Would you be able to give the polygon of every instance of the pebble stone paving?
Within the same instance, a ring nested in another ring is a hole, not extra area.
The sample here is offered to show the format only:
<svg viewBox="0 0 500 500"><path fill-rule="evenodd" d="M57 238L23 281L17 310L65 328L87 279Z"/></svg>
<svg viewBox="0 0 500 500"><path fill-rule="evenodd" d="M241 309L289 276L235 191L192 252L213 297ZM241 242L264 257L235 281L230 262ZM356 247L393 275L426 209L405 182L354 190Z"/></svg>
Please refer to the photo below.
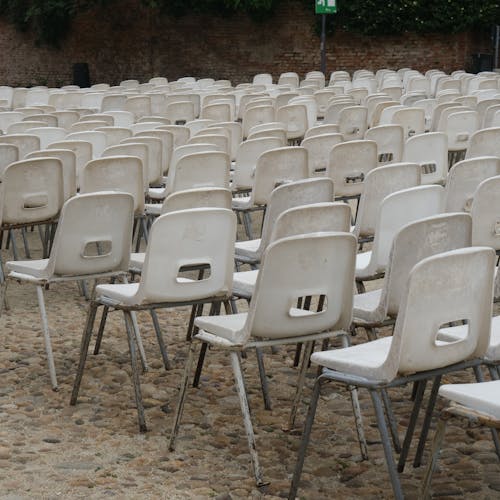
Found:
<svg viewBox="0 0 500 500"><path fill-rule="evenodd" d="M287 497L300 439L300 431L316 372L314 366L309 371L296 432L285 433L282 429L287 419L298 372L292 365L294 347L281 348L275 353L265 352L273 409L266 412L261 397L255 355L250 351L243 364L264 478L271 483L262 491L254 486L244 430L228 357L219 351L209 351L200 387L189 391L176 451L168 452L167 445L181 376L187 352L185 334L190 308L179 308L159 311L160 322L173 364L172 370L164 371L149 315L141 312L138 317L150 367L141 377L148 432L141 435L138 430L131 383L128 350L122 317L116 312L110 314L100 354L89 356L77 406L70 406L69 401L77 363L87 304L74 283L55 284L46 291L46 303L60 388L54 393L50 386L35 290L32 285L9 282L7 293L10 308L0 318L0 499L108 498L133 499L271 499ZM361 390L360 399L369 446L369 460L362 462L356 436L348 392L330 383L322 394L302 477L299 499L369 499L392 498L392 493L369 395ZM449 424L439 465L433 479L433 498L500 499L500 468L489 432L458 419ZM409 417L411 387L390 392L402 437ZM401 482L407 499L418 499L424 470L411 467L414 446ZM472 373L444 377L447 381L473 381ZM36 232L29 235L34 255L40 250ZM3 262L12 258L9 250L2 251ZM363 331L352 342L367 341ZM380 334L390 334L389 328Z"/></svg>

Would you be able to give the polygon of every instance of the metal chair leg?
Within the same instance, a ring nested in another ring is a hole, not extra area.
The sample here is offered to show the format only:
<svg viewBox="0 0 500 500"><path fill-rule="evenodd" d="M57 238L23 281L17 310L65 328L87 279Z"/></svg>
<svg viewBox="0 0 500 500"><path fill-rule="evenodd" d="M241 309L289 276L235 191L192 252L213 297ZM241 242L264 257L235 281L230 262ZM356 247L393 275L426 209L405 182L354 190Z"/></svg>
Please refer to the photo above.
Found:
<svg viewBox="0 0 500 500"><path fill-rule="evenodd" d="M427 465L425 472L421 491L419 497L423 500L431 499L430 492L430 486L433 473L435 469L445 435L447 420L439 417L436 433L434 437L432 447L430 459Z"/></svg>
<svg viewBox="0 0 500 500"><path fill-rule="evenodd" d="M97 335L93 353L95 355L99 354L101 344L104 330L107 319L109 308L108 306L104 306L103 309L101 318Z"/></svg>
<svg viewBox="0 0 500 500"><path fill-rule="evenodd" d="M53 390L57 392L58 388L55 366L48 323L44 299L43 290L41 284L36 286L37 291L37 295L40 311L42 323L42 328L44 337L45 347L48 363L50 378Z"/></svg>
<svg viewBox="0 0 500 500"><path fill-rule="evenodd" d="M175 445L182 417L189 381L189 376L193 368L196 346L194 341L190 345L182 379L179 392L179 396L172 429L170 437L168 449L171 451L175 451Z"/></svg>
<svg viewBox="0 0 500 500"><path fill-rule="evenodd" d="M490 430L491 432L497 456L500 460L500 440L499 438L497 429L492 427ZM484 378L480 367L475 365L474 370L477 382L484 382Z"/></svg>
<svg viewBox="0 0 500 500"><path fill-rule="evenodd" d="M297 387L294 399L292 405L287 428L290 432L294 428L295 424L296 415L298 407L300 401L305 380L305 377L309 362L313 347L313 342L306 342L304 346L301 366L297 383Z"/></svg>
<svg viewBox="0 0 500 500"><path fill-rule="evenodd" d="M239 357L237 352L231 350L230 357L235 379L235 383L240 403L241 410L243 415L244 423L254 474L257 486L260 487L266 484L263 479L259 463L258 455L256 449L255 437L252 424L244 383Z"/></svg>
<svg viewBox="0 0 500 500"><path fill-rule="evenodd" d="M442 376L438 374L434 379L430 394L419 440L417 447L416 453L413 464L413 467L419 467L421 464L423 454L426 440L427 438L434 409L437 398Z"/></svg>
<svg viewBox="0 0 500 500"><path fill-rule="evenodd" d="M199 383L206 353L208 348L208 344L205 342L203 342L200 351L197 365L193 379L193 387L196 388L199 386Z"/></svg>
<svg viewBox="0 0 500 500"><path fill-rule="evenodd" d="M138 415L138 420L140 432L146 432L147 430L140 386L139 373L137 364L136 341L136 336L134 330L133 318L130 311L124 311L125 322L126 324L127 338L129 347L131 366L132 371L131 375L134 391L135 399Z"/></svg>
<svg viewBox="0 0 500 500"><path fill-rule="evenodd" d="M306 419L304 425L298 456L296 464L288 497L289 500L294 500L296 497L301 475L303 468L307 447L309 443L312 427L314 420L321 389L322 380L318 378L315 383Z"/></svg>
<svg viewBox="0 0 500 500"><path fill-rule="evenodd" d="M396 453L400 453L401 449L397 427L396 419L393 412L391 403L386 389L381 389L381 394L385 409L385 411L389 425L394 447Z"/></svg>
<svg viewBox="0 0 500 500"><path fill-rule="evenodd" d="M261 348L257 347L255 350L256 352L256 356L258 367L262 393L264 402L264 406L266 410L272 410L272 405L270 397L269 392L268 382L265 370L264 359L263 352Z"/></svg>
<svg viewBox="0 0 500 500"><path fill-rule="evenodd" d="M75 405L77 401L79 390L81 383L89 346L92 334L93 327L99 303L92 301L89 306L85 328L82 337L80 352L79 363L77 371L70 401L70 405Z"/></svg>
<svg viewBox="0 0 500 500"><path fill-rule="evenodd" d="M379 393L375 390L370 390L370 393L376 414L377 422L381 438L389 474L394 494L396 500L403 500L403 494L399 476L396 467L390 442L390 439L385 418L382 401Z"/></svg>
<svg viewBox="0 0 500 500"><path fill-rule="evenodd" d="M169 370L172 368L164 341L156 311L154 309L150 309L150 313L153 323L157 339L162 357L165 370Z"/></svg>
<svg viewBox="0 0 500 500"><path fill-rule="evenodd" d="M425 390L427 384L427 380L422 380L415 383L414 388L416 388L413 408L403 444L398 463L398 472L401 473L403 472L414 432L422 402Z"/></svg>
<svg viewBox="0 0 500 500"><path fill-rule="evenodd" d="M245 232L249 240L253 240L252 223L251 217L249 212L245 211L242 215Z"/></svg>
<svg viewBox="0 0 500 500"><path fill-rule="evenodd" d="M148 367L145 351L142 341L142 339L139 328L135 311L130 311L130 315L133 327L134 336L136 341L143 371L143 372L147 372L149 368Z"/></svg>
<svg viewBox="0 0 500 500"><path fill-rule="evenodd" d="M31 256L28 242L26 232L26 228L24 227L21 228L21 233L23 241L23 245L24 245L26 259L31 259Z"/></svg>
<svg viewBox="0 0 500 500"><path fill-rule="evenodd" d="M19 260L19 258L16 241L15 240L15 235L13 230L11 228L9 231L9 240L11 243L14 260Z"/></svg>

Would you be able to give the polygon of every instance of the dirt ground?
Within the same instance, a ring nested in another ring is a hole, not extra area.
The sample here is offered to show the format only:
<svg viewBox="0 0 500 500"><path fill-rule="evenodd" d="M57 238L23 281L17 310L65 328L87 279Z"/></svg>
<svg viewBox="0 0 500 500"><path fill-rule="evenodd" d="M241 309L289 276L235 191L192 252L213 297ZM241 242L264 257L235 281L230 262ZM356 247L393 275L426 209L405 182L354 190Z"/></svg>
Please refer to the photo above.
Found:
<svg viewBox="0 0 500 500"><path fill-rule="evenodd" d="M164 371L149 314L140 313L138 318L150 367L141 377L148 432L139 434L130 378L130 365L123 318L117 311L110 314L100 354L89 356L77 405L70 406L69 401L79 355L79 347L88 305L74 282L54 285L45 292L47 310L60 388L54 393L50 386L35 289L32 285L12 282L8 284L7 294L10 307L0 319L0 499L104 498L108 497L156 499L215 498L219 499L274 498L287 496L300 440L299 432L286 433L281 429L286 422L297 378L297 369L292 366L294 347L280 348L276 353L266 352L265 359L273 406L271 412L264 409L260 389L255 354L250 351L243 364L263 473L270 486L260 492L254 485L245 435L228 356L223 351L209 351L199 389L190 388L175 453L167 449L179 384L188 348L185 335L190 308L179 308L159 311L159 319L173 364L171 371ZM329 384L322 393L298 495L307 499L391 498L392 493L369 395L361 390L360 397L370 459L362 462L356 436L349 395L342 387ZM449 424L439 467L433 478L433 497L500 499L500 469L489 432L458 419ZM411 409L411 386L390 392L402 439ZM424 470L411 465L416 444L414 441L402 482L407 499L417 499ZM297 421L301 428L316 372L312 366L307 378L302 405ZM473 374L464 373L444 378L448 381L473 381ZM29 236L36 256L38 236L34 233ZM9 250L2 250L3 262L12 258ZM367 341L362 330L353 342Z"/></svg>

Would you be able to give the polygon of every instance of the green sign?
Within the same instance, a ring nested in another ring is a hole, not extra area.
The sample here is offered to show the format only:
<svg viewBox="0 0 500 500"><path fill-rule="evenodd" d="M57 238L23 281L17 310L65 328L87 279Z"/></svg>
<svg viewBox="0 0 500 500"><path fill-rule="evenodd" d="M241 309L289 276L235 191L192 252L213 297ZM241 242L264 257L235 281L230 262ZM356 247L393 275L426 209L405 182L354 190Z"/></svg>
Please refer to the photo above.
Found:
<svg viewBox="0 0 500 500"><path fill-rule="evenodd" d="M333 14L337 12L337 9L336 0L315 0L315 13L318 14Z"/></svg>

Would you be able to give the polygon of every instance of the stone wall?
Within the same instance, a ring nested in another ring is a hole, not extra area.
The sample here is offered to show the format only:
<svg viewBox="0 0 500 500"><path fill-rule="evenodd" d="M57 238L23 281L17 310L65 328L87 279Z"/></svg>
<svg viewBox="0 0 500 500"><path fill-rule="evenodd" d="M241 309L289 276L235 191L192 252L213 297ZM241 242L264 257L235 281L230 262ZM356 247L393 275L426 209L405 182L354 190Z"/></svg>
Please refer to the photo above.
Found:
<svg viewBox="0 0 500 500"><path fill-rule="evenodd" d="M88 63L92 83L104 82L117 83L122 79L135 78L144 81L155 75L167 76L170 80L187 75L230 79L235 83L247 81L256 73L268 72L277 77L281 72L295 70L301 75L310 70L320 68L319 38L314 29L315 16L312 11L293 1L266 22L257 25L242 14L223 19L206 16L188 16L178 19L161 16L140 6L138 0L122 0L111 7L99 8L81 15L73 22L71 33L59 49L38 46L32 34L20 33L4 21L0 19L0 84L19 85L47 84L53 87L72 83L72 64L83 62ZM470 65L471 54L490 51L488 34L461 33L450 35L437 34L422 36L407 34L399 36L367 37L339 31L327 38L327 72L337 69L354 70L363 67L376 70L381 67L397 68L410 66L423 71L432 67L452 71Z"/></svg>

